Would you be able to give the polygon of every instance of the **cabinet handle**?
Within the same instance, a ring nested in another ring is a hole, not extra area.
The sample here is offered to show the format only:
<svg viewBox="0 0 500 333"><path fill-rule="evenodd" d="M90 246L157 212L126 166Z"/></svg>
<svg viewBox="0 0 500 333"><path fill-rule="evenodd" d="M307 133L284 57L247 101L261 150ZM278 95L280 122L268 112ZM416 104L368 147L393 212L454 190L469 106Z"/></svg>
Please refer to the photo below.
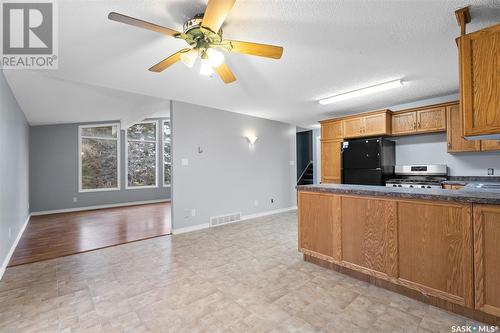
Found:
<svg viewBox="0 0 500 333"><path fill-rule="evenodd" d="M451 148L451 142L448 142L448 147Z"/></svg>
<svg viewBox="0 0 500 333"><path fill-rule="evenodd" d="M417 128L421 128L421 123L419 121L417 126L419 127Z"/></svg>

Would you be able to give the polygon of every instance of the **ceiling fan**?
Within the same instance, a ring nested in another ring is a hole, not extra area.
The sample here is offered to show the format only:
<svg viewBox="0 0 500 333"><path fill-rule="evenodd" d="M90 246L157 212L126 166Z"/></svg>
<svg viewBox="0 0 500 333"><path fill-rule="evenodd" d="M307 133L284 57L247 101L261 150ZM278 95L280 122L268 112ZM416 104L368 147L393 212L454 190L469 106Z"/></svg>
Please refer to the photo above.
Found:
<svg viewBox="0 0 500 333"><path fill-rule="evenodd" d="M284 48L277 46L233 40L223 40L221 27L224 21L236 0L209 0L204 14L199 14L184 23L182 33L172 29L138 19L114 12L107 15L110 20L128 24L160 33L165 35L184 40L189 44L190 48L185 48L171 55L150 68L151 72L160 72L181 60L186 66L192 68L198 57L201 58L201 65L200 74L210 75L215 71L225 83L235 82L236 78L231 70L224 62L224 54L216 49L221 49L227 52L233 52L276 59L280 59Z"/></svg>

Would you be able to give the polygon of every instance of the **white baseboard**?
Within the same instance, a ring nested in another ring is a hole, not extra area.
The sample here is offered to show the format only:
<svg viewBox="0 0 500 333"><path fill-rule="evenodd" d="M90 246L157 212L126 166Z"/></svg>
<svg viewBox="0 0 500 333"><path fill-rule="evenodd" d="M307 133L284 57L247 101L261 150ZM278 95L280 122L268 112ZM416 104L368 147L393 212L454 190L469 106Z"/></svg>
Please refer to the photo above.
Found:
<svg viewBox="0 0 500 333"><path fill-rule="evenodd" d="M20 240L26 228L31 216L29 213L28 216L26 220L20 230L6 257L0 268L0 280L1 280L4 274L8 264Z"/></svg>
<svg viewBox="0 0 500 333"><path fill-rule="evenodd" d="M261 217L282 213L294 210L297 210L297 205L292 207L288 207L286 208L273 210L259 213L247 215L243 215L240 220L215 226L212 227L216 227L223 226L229 224L236 223ZM172 234L175 235L210 228L210 223L201 224L189 227L174 229L172 230Z"/></svg>
<svg viewBox="0 0 500 333"><path fill-rule="evenodd" d="M47 215L52 214L72 212L92 210L102 209L109 208L122 207L138 205L152 204L153 203L170 202L172 199L158 199L160 200L155 200L141 201L121 203L104 205L89 206L83 207L70 208L66 209L52 210L33 212L32 211L31 216Z"/></svg>
<svg viewBox="0 0 500 333"><path fill-rule="evenodd" d="M240 220L241 221L257 218L266 216L271 215L282 213L294 210L298 209L297 208L297 206L292 206L294 207L290 207L279 209L273 210L260 213L253 214L247 215L242 216Z"/></svg>
<svg viewBox="0 0 500 333"><path fill-rule="evenodd" d="M210 224L208 223L204 224L201 224L189 227L174 229L172 229L172 234L176 235L189 232L196 231L208 228L210 227Z"/></svg>

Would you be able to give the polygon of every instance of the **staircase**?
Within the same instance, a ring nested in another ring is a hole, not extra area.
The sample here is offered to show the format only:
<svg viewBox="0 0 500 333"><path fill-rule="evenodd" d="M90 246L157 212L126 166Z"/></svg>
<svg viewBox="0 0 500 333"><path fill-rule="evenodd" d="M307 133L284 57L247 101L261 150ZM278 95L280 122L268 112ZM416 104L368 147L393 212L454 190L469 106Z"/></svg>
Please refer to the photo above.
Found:
<svg viewBox="0 0 500 333"><path fill-rule="evenodd" d="M314 162L310 161L299 178L297 182L297 185L305 185L312 184L314 183L313 174L313 163Z"/></svg>

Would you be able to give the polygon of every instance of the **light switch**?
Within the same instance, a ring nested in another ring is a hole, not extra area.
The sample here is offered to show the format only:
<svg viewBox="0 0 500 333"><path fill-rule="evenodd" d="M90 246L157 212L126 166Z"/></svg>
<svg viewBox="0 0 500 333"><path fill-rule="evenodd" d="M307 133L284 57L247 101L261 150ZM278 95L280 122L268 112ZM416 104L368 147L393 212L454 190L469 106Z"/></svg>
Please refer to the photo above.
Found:
<svg viewBox="0 0 500 333"><path fill-rule="evenodd" d="M292 166L296 163L294 161L290 161L290 165Z"/></svg>
<svg viewBox="0 0 500 333"><path fill-rule="evenodd" d="M181 165L184 166L188 166L189 164L189 160L186 158L182 158L181 161Z"/></svg>

